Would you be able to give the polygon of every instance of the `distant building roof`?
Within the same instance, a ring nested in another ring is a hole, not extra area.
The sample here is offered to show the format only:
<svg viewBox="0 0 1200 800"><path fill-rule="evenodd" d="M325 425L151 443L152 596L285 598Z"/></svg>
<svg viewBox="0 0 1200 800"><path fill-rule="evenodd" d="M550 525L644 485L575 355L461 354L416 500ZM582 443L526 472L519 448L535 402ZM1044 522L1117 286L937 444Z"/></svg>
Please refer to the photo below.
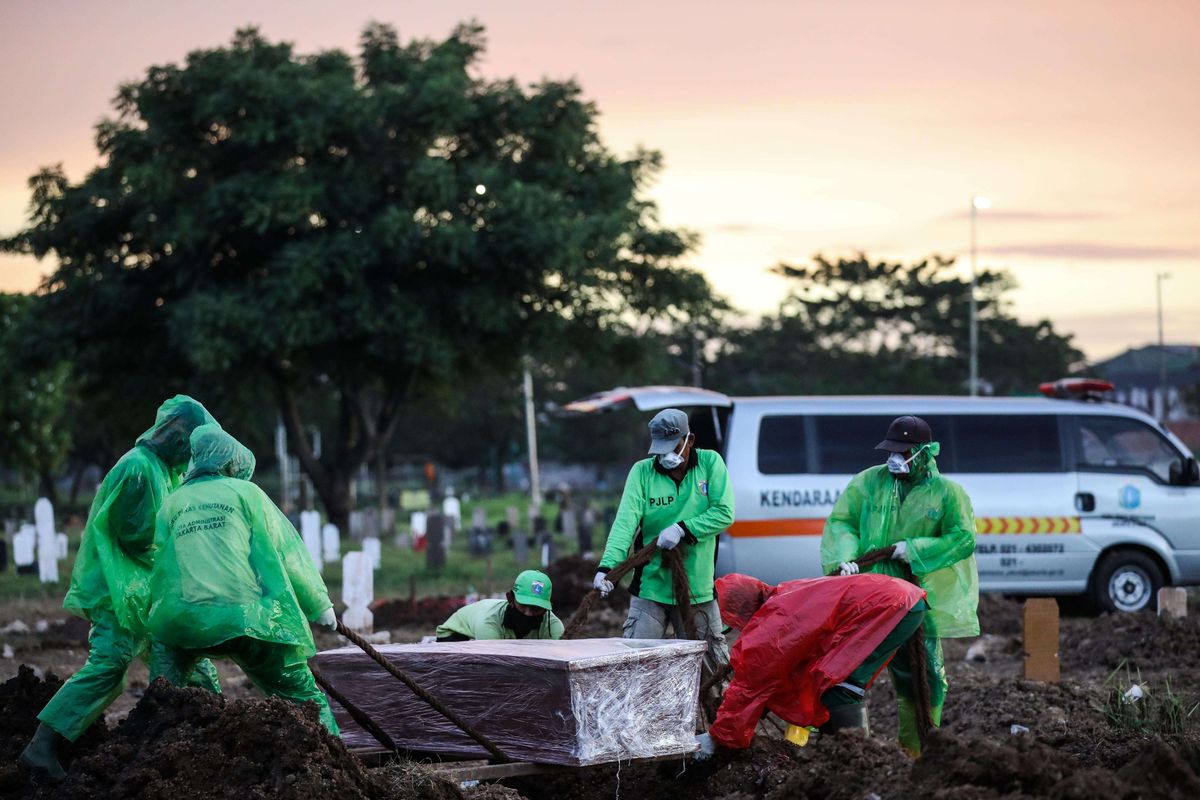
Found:
<svg viewBox="0 0 1200 800"><path fill-rule="evenodd" d="M1110 359L1093 364L1089 372L1113 382L1119 389L1140 386L1159 386L1162 353L1165 349L1166 363L1166 379L1169 386L1178 388L1189 387L1200 383L1200 345L1166 345L1161 349L1156 345L1131 349Z"/></svg>

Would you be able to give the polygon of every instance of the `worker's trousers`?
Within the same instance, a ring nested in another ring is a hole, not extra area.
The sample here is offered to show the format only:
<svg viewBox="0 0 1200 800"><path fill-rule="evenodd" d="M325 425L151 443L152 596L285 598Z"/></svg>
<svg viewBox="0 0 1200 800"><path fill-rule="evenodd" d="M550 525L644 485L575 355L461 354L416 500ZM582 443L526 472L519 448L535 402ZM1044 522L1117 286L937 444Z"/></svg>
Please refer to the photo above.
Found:
<svg viewBox="0 0 1200 800"><path fill-rule="evenodd" d="M669 623L676 638L687 638L687 633L683 618L676 606L656 602L633 596L631 600L628 616L623 627L623 637L629 639L665 639ZM729 650L717 601L715 599L708 602L691 606L692 619L697 637L709 645L703 661L709 674L713 674L720 667L729 663Z"/></svg>
<svg viewBox="0 0 1200 800"><path fill-rule="evenodd" d="M332 735L339 735L339 729L326 698L317 686L302 649L293 645L267 642L248 637L237 637L200 651L166 648L166 657L159 662L161 671L151 677L162 676L174 685L181 685L182 680L204 656L225 657L237 663L252 683L267 695L277 696L298 704L309 701L317 705L321 723Z"/></svg>
<svg viewBox="0 0 1200 800"><path fill-rule="evenodd" d="M148 661L152 678L168 655L164 645L130 631L119 623L111 610L100 608L90 610L89 653L85 665L65 683L38 715L38 719L69 741L75 741L102 715L104 711L124 690L127 670L133 659L142 656ZM198 660L189 667L180 684L205 688L215 693L221 692L217 674L210 661Z"/></svg>
<svg viewBox="0 0 1200 800"><path fill-rule="evenodd" d="M845 681L825 692L821 699L827 708L862 702L863 691L886 663L897 695L900 743L913 754L920 754L920 745L916 723L912 666L906 643L922 622L928 607L926 601L920 601L897 625L881 643ZM926 636L924 640L927 657L927 679L930 687L931 717L935 725L939 725L947 686L940 639Z"/></svg>

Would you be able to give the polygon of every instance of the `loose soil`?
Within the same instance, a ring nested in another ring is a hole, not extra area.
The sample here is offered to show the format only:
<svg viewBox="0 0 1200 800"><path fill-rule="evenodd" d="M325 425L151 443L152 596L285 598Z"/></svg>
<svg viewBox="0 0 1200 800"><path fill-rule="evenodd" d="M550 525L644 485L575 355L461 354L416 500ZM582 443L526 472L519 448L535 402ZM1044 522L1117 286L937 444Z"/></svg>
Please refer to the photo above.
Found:
<svg viewBox="0 0 1200 800"><path fill-rule="evenodd" d="M1061 621L1062 684L1044 684L1022 680L1021 603L989 594L981 600L981 638L944 642L950 686L941 730L933 735L922 758L914 761L895 744L894 693L885 672L869 691L872 739L853 735L817 736L805 749L762 735L745 752L720 752L708 763L683 759L651 765L596 768L469 788L452 785L422 766L406 763L368 770L317 724L315 711L278 700L230 699L157 685L149 687L123 723L96 726L63 761L71 763L68 783L55 793L34 793L13 764L36 726L35 715L60 682L23 667L0 691L0 798L41 797L246 797L428 798L435 800L546 800L565 797L687 800L817 798L854 800L923 797L969 800L980 798L1099 798L1127 800L1200 798L1200 711L1185 734L1165 735L1117 730L1100 710L1110 692L1136 681L1160 693L1169 685L1187 708L1200 701L1200 617L1168 622L1149 615L1064 616ZM402 600L376 606L377 629L388 628L397 642L431 630L454 610L446 597L418 604ZM9 637L23 659L47 671L80 649L78 631L52 626L40 636ZM595 564L568 557L552 565L556 608L566 620L590 586ZM619 635L625 605L619 597L593 611L587 635ZM332 637L320 637L321 647L336 646Z"/></svg>

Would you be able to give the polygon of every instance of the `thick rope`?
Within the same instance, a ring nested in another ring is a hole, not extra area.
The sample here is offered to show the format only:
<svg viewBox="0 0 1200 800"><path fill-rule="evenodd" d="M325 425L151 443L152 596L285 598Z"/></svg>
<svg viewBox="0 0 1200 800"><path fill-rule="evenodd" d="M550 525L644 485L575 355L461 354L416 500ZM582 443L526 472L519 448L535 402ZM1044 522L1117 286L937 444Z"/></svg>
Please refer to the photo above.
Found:
<svg viewBox="0 0 1200 800"><path fill-rule="evenodd" d="M931 696L928 672L928 652L925 646L925 633L923 624L917 628L904 645L911 665L918 738L923 746L929 733L935 726L932 719ZM868 551L854 562L861 570L892 558L895 550L895 545ZM919 582L907 563L902 562L906 579L912 584L920 586Z"/></svg>
<svg viewBox="0 0 1200 800"><path fill-rule="evenodd" d="M389 735L362 710L339 691L335 689L317 669L310 666L311 671L316 682L327 695L344 708L358 725L365 730L384 747L394 753L398 753L399 749Z"/></svg>
<svg viewBox="0 0 1200 800"><path fill-rule="evenodd" d="M696 639L697 637L691 610L690 587L686 570L683 564L682 555L678 548L660 551L655 542L642 548L608 572L607 579L615 585L627 574L633 570L650 562L656 553L660 552L664 563L671 571L673 592L677 608L684 622L687 639ZM593 588L581 601L575 613L564 630L563 639L576 638L580 630L586 623L592 610L602 599L599 591Z"/></svg>
<svg viewBox="0 0 1200 800"><path fill-rule="evenodd" d="M498 760L504 762L510 761L496 745L423 689L364 639L356 633L345 626L342 621L337 620L337 632L357 646L380 665L383 669L403 683L418 697L473 739Z"/></svg>

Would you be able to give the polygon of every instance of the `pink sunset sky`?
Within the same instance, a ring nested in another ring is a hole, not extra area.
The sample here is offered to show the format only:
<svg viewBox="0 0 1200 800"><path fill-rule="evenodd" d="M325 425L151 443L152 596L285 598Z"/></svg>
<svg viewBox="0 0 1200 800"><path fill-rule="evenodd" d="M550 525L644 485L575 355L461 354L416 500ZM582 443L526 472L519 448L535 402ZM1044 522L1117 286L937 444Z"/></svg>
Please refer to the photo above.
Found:
<svg viewBox="0 0 1200 800"><path fill-rule="evenodd" d="M601 109L601 136L619 153L643 144L663 151L667 167L652 191L665 223L695 229L704 239L692 262L735 304L751 314L775 309L787 285L766 271L774 263L863 250L874 257L913 259L932 253L966 256L969 240L968 211L971 194L987 195L994 205L979 220L980 265L1008 268L1019 282L1014 311L1025 320L1048 317L1093 359L1156 340L1155 275L1163 272L1167 341L1200 343L1200 4L1194 0L1011 2L523 2L163 2L69 2L7 3L0 38L0 93L5 111L0 127L0 234L21 228L28 205L27 179L40 166L62 161L74 180L97 163L92 128L108 111L118 83L139 77L151 63L179 62L189 50L225 44L239 25L258 24L269 38L293 41L302 53L331 48L355 50L359 33L371 19L392 23L404 37L444 37L456 23L475 17L487 27L490 45L481 72L486 77L576 78ZM52 264L5 256L0 259L0 291L32 290Z"/></svg>

